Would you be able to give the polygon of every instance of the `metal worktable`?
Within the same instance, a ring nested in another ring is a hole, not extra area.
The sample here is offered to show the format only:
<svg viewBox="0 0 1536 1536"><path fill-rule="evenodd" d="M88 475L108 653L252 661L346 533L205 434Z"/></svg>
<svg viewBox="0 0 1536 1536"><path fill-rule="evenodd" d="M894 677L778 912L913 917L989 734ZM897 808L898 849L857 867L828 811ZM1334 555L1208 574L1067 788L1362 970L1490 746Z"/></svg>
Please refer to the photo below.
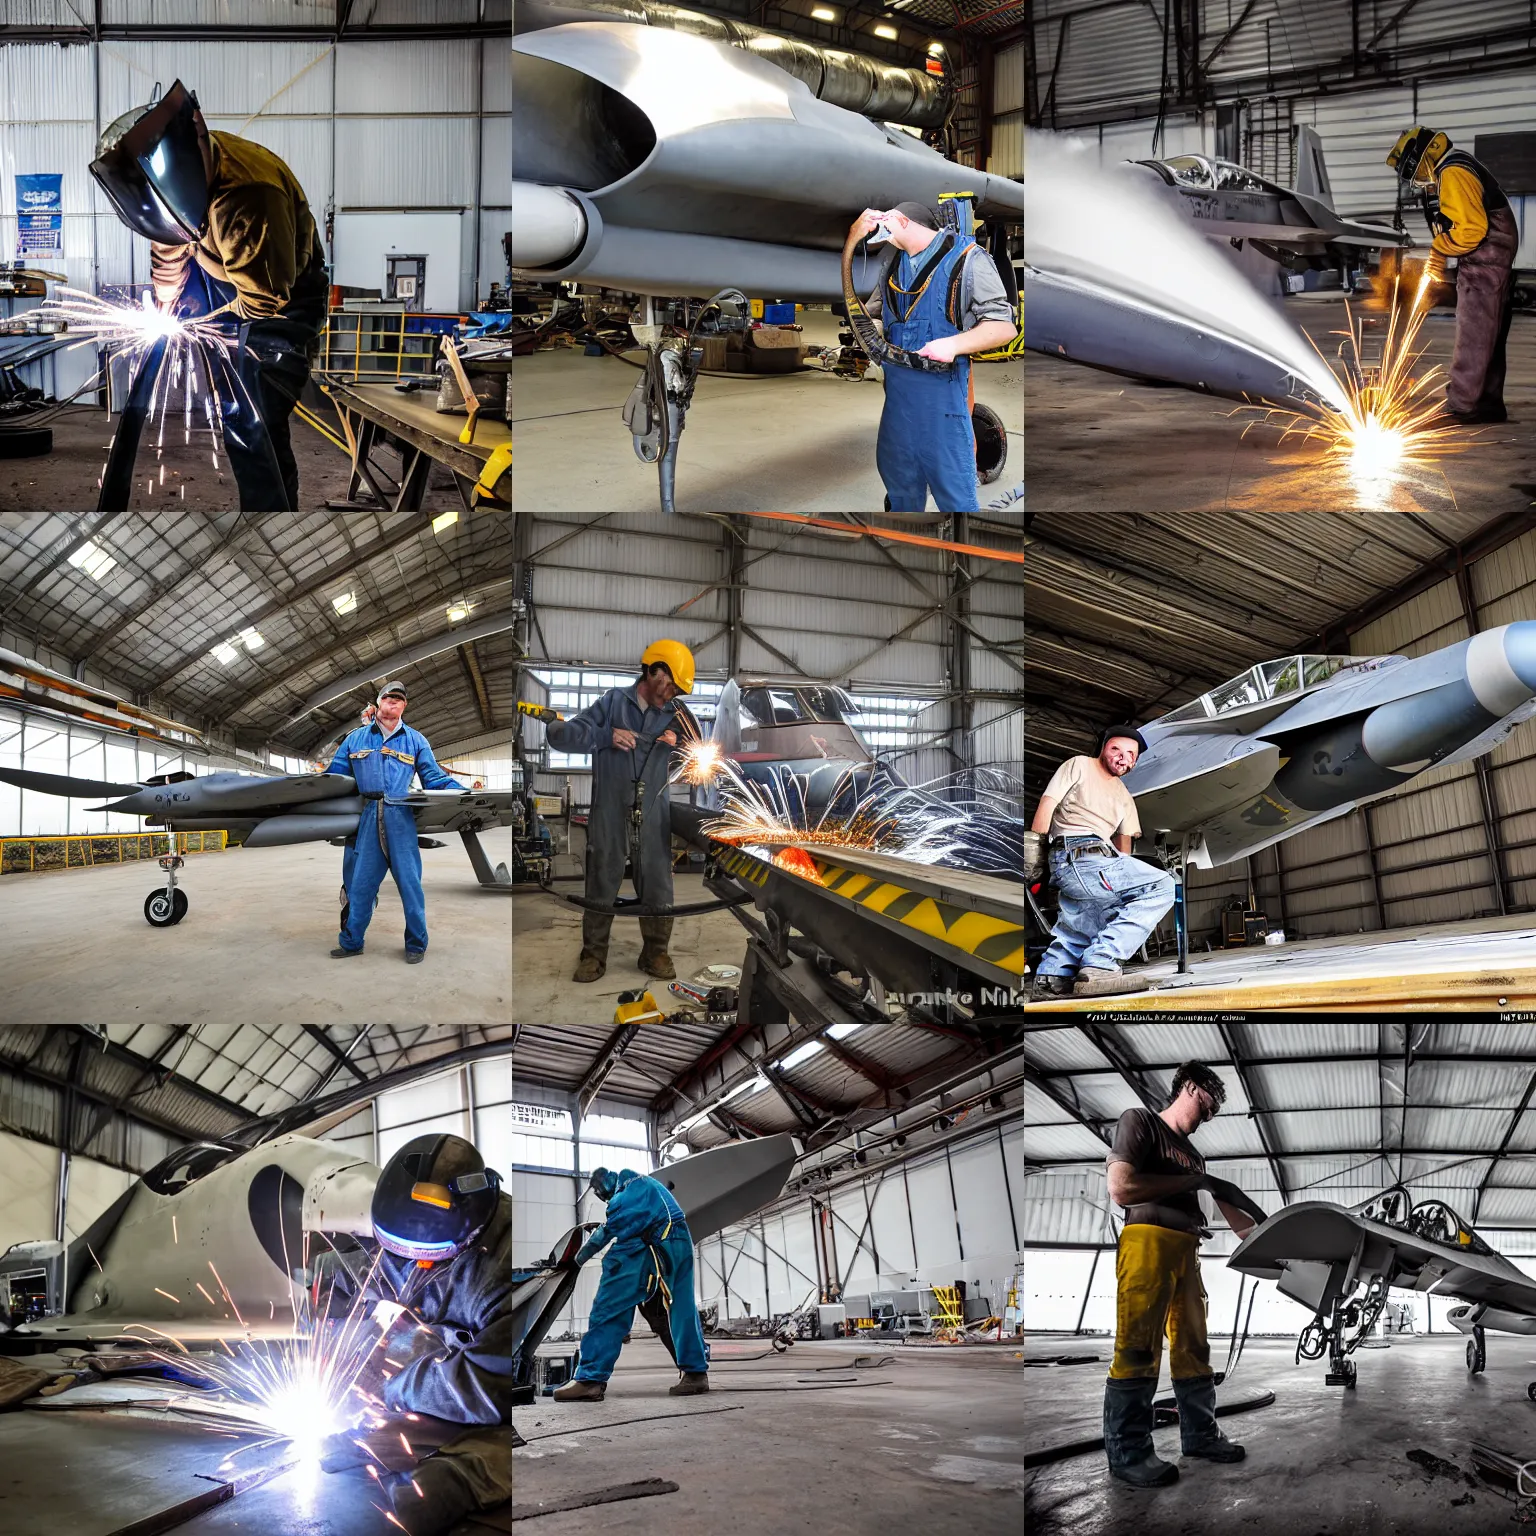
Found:
<svg viewBox="0 0 1536 1536"><path fill-rule="evenodd" d="M401 393L392 384L346 383L320 375L315 376L345 418L353 449L353 464L346 501L327 504L340 509L372 509L373 503L355 503L359 489L366 484L379 504L392 510L420 511L431 465L439 462L453 473L460 497L468 510L472 489L495 450L511 442L509 424L480 415L471 445L458 442L466 417L436 412L432 392ZM398 485L375 462L374 455L388 436L402 445L403 463ZM510 506L510 466L496 483L494 500L481 505Z"/></svg>

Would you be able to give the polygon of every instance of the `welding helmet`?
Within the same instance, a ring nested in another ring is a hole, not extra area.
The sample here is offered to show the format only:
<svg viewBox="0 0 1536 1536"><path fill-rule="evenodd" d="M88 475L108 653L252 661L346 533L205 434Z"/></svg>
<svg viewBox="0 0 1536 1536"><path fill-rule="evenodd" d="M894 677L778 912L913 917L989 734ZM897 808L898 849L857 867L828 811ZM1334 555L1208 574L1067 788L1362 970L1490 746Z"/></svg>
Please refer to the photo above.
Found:
<svg viewBox="0 0 1536 1536"><path fill-rule="evenodd" d="M641 659L642 666L648 668L658 664L665 665L680 693L691 694L695 675L695 664L692 652L683 643L670 639L663 639L652 643L644 652Z"/></svg>
<svg viewBox="0 0 1536 1536"><path fill-rule="evenodd" d="M97 143L97 157L88 167L125 225L158 244L184 245L198 241L208 229L210 200L209 171L194 119L198 99L177 80L166 94L113 120Z"/></svg>
<svg viewBox="0 0 1536 1536"><path fill-rule="evenodd" d="M494 1170L487 1169L477 1149L467 1140L451 1134L431 1133L410 1140L388 1161L376 1185L370 1214L376 1238L388 1252L421 1262L451 1259L464 1251L485 1227L497 1208L500 1180Z"/></svg>
<svg viewBox="0 0 1536 1536"><path fill-rule="evenodd" d="M1399 180L1403 185L1415 184L1425 187L1433 182L1435 169L1452 146L1447 134L1422 125L1415 125L1400 136L1386 158L1388 165L1396 171Z"/></svg>
<svg viewBox="0 0 1536 1536"><path fill-rule="evenodd" d="M598 1167L591 1176L590 1187L594 1195L606 1204L618 1190L618 1175L605 1167Z"/></svg>

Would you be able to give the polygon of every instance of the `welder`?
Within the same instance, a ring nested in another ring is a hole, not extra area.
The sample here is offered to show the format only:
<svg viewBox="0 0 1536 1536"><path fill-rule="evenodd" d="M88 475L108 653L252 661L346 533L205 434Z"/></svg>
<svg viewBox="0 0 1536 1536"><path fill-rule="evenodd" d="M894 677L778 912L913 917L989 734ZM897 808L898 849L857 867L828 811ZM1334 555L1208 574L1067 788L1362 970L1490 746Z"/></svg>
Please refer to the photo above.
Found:
<svg viewBox="0 0 1536 1536"><path fill-rule="evenodd" d="M1503 392L1506 373L1506 348L1512 317L1514 264L1520 236L1508 199L1489 170L1466 151L1454 148L1448 134L1417 124L1402 134L1386 158L1405 190L1419 193L1433 238L1429 269L1431 280L1444 279L1447 258L1456 257L1456 335L1446 392L1445 415L1468 426L1507 421Z"/></svg>
<svg viewBox="0 0 1536 1536"><path fill-rule="evenodd" d="M684 734L698 735L692 716L676 699L693 691L695 664L691 650L679 641L662 638L644 649L638 679L626 687L610 689L592 704L567 719L547 724L548 742L561 752L592 754L593 774L585 859L585 900L608 911L583 911L582 947L573 979L580 983L594 982L605 974L615 903L628 861L636 891L644 907L671 907L673 896L668 778L672 751ZM669 914L639 916L642 944L638 964L641 971L663 980L677 976L668 952L673 920Z"/></svg>
<svg viewBox="0 0 1536 1536"><path fill-rule="evenodd" d="M237 401L222 401L225 446L244 510L298 510L298 473L288 423L318 351L318 337L326 321L328 288L323 244L303 189L287 164L264 146L229 133L209 131L194 95L177 80L166 94L115 119L102 134L90 169L124 224L150 241L154 295L161 309L182 317L228 315L237 343L232 360L259 417L244 420Z"/></svg>
<svg viewBox="0 0 1536 1536"><path fill-rule="evenodd" d="M405 1357L382 1382L382 1404L392 1416L416 1414L467 1427L420 1464L379 1481L392 1500L395 1517L415 1536L435 1536L473 1511L495 1508L511 1496L511 1199L472 1143L456 1135L434 1132L413 1138L390 1157L375 1187L370 1215L381 1255L361 1294L346 1271L338 1271L327 1309L334 1319L358 1305L381 1305L397 1315L385 1355ZM358 1465L353 1431L332 1437L324 1460L329 1470Z"/></svg>
<svg viewBox="0 0 1536 1536"><path fill-rule="evenodd" d="M581 1264L608 1246L574 1380L552 1394L557 1401L601 1401L636 1309L660 1296L666 1309L667 1347L682 1375L669 1392L674 1397L708 1392L708 1358L699 1321L694 1288L693 1243L681 1206L661 1182L627 1169L616 1172L600 1167L591 1175L591 1191L607 1205L607 1221L589 1236L575 1258Z"/></svg>

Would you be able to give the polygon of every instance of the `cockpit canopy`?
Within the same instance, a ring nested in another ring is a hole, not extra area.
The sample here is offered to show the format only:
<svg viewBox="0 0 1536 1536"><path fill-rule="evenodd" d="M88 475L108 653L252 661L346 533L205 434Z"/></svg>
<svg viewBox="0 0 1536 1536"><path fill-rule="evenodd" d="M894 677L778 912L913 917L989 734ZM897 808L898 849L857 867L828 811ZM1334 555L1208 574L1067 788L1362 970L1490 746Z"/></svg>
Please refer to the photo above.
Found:
<svg viewBox="0 0 1536 1536"><path fill-rule="evenodd" d="M1374 657L1303 654L1261 662L1160 719L1159 723L1176 724L1212 719L1289 695L1297 695L1345 672L1370 672L1405 659L1397 656Z"/></svg>
<svg viewBox="0 0 1536 1536"><path fill-rule="evenodd" d="M1183 155L1160 161L1140 162L1166 173L1175 185L1210 190L1260 192L1272 191L1271 187L1259 177L1233 162L1199 155Z"/></svg>
<svg viewBox="0 0 1536 1536"><path fill-rule="evenodd" d="M765 686L746 685L741 690L741 705L743 716L761 726L845 722L859 714L858 706L842 689L831 685Z"/></svg>

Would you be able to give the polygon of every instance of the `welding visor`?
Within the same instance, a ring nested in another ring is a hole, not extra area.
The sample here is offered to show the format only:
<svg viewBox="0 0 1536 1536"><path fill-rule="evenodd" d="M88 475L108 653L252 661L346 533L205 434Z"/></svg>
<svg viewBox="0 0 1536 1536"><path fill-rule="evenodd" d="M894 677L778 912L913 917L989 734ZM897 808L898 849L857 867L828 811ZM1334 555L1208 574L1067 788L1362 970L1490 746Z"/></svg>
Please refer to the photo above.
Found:
<svg viewBox="0 0 1536 1536"><path fill-rule="evenodd" d="M388 1252L421 1262L449 1259L466 1250L490 1220L498 1203L500 1180L494 1170L487 1169L475 1147L464 1138L443 1134L426 1134L407 1143L389 1160L376 1187L370 1213L376 1238Z"/></svg>
<svg viewBox="0 0 1536 1536"><path fill-rule="evenodd" d="M153 242L180 246L198 241L208 228L210 197L208 173L193 118L198 100L178 80L156 104L135 109L115 120L101 136L97 156L89 168L124 224Z"/></svg>

